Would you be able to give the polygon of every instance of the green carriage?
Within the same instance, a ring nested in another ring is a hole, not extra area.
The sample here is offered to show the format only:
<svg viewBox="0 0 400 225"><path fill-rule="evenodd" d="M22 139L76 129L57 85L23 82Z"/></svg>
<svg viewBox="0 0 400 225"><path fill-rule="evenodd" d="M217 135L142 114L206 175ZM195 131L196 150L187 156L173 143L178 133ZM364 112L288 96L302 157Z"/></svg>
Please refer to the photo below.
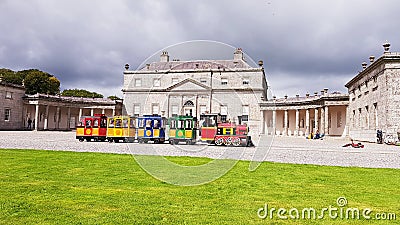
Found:
<svg viewBox="0 0 400 225"><path fill-rule="evenodd" d="M197 135L197 121L196 117L188 116L177 116L169 118L168 122L169 126L169 140L170 144L177 144L180 142L184 142L187 144L194 144L196 143Z"/></svg>

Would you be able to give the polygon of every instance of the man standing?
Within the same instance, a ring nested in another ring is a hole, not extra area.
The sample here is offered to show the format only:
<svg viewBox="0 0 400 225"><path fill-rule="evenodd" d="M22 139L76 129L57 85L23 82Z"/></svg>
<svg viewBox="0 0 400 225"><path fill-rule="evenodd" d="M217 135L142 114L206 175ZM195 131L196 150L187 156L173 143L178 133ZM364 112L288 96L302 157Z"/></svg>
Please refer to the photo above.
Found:
<svg viewBox="0 0 400 225"><path fill-rule="evenodd" d="M32 129L32 122L31 118L28 118L28 122L27 120L28 124L27 129L30 130Z"/></svg>

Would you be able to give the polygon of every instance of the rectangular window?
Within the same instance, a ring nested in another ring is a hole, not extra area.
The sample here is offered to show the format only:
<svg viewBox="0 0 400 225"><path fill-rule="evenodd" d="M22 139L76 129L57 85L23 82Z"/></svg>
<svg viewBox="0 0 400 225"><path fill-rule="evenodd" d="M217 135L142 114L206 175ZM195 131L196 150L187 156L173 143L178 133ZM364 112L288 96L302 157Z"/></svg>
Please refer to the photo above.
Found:
<svg viewBox="0 0 400 225"><path fill-rule="evenodd" d="M242 122L248 122L249 120L249 106L247 105L243 105L242 108Z"/></svg>
<svg viewBox="0 0 400 225"><path fill-rule="evenodd" d="M180 81L179 80L178 78L172 78L172 85L176 84Z"/></svg>
<svg viewBox="0 0 400 225"><path fill-rule="evenodd" d="M222 78L221 81L221 85L227 85L228 83L228 79L226 78Z"/></svg>
<svg viewBox="0 0 400 225"><path fill-rule="evenodd" d="M12 99L12 92L6 91L6 93L5 98L8 99Z"/></svg>
<svg viewBox="0 0 400 225"><path fill-rule="evenodd" d="M135 104L134 107L134 116L139 116L140 114L140 105L139 104Z"/></svg>
<svg viewBox="0 0 400 225"><path fill-rule="evenodd" d="M6 121L10 121L11 111L11 109L7 108L6 108L4 112L5 112L4 115L4 120Z"/></svg>
<svg viewBox="0 0 400 225"><path fill-rule="evenodd" d="M157 104L153 104L152 107L152 114L154 115L158 115L159 113L159 105Z"/></svg>
<svg viewBox="0 0 400 225"><path fill-rule="evenodd" d="M156 87L160 87L161 85L161 80L159 78L155 78L153 81L153 86Z"/></svg>
<svg viewBox="0 0 400 225"><path fill-rule="evenodd" d="M172 113L172 116L178 116L179 112L179 108L178 105L172 105L171 109Z"/></svg>
<svg viewBox="0 0 400 225"><path fill-rule="evenodd" d="M244 86L245 85L249 85L250 83L250 82L249 78L243 78L242 82Z"/></svg>
<svg viewBox="0 0 400 225"><path fill-rule="evenodd" d="M204 114L207 110L207 109L206 105L200 105L200 114Z"/></svg>
<svg viewBox="0 0 400 225"><path fill-rule="evenodd" d="M220 114L223 115L227 115L228 113L227 114L228 108L228 107L224 105L219 106L221 107L220 110Z"/></svg>
<svg viewBox="0 0 400 225"><path fill-rule="evenodd" d="M142 81L139 77L138 79L135 79L135 87L141 87L142 85Z"/></svg>

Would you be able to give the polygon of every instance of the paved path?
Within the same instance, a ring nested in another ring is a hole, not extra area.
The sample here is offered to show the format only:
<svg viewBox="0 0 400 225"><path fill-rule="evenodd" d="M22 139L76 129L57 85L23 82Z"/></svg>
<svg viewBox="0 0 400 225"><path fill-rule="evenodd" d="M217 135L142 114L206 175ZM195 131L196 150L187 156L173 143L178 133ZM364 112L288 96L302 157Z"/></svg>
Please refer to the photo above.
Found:
<svg viewBox="0 0 400 225"><path fill-rule="evenodd" d="M192 146L181 145L175 146L167 144L161 144L157 145L153 144L92 142L80 142L76 140L74 132L56 132L48 131L44 132L24 131L0 131L0 148L27 149L62 150L84 152L97 152L126 154L180 156L206 157L213 158L226 158L256 161L265 161L289 163L343 166L350 166L376 168L400 168L400 147L384 145L380 145L373 143L365 143L365 148L360 149L340 147L349 142L345 139L331 138L327 138L323 140L307 140L303 138L287 137L273 137L261 136L261 141L256 143L257 147L246 148L242 147L225 147L209 146L205 144L199 144Z"/></svg>

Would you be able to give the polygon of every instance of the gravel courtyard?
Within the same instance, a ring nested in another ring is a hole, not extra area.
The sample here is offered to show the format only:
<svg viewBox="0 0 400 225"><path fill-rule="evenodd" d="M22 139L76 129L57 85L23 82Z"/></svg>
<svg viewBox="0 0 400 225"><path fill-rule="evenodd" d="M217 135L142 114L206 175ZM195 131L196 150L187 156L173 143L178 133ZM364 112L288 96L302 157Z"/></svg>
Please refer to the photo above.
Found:
<svg viewBox="0 0 400 225"><path fill-rule="evenodd" d="M287 137L273 137L261 136L259 141L255 140L256 147L225 147L209 146L205 144L201 144L186 146L187 145L153 144L123 143L93 142L80 142L76 140L74 132L63 132L45 131L41 132L27 131L0 131L0 148L23 149L62 150L68 151L87 152L99 152L125 154L148 155L179 156L205 157L212 158L225 158L255 161L265 161L300 164L332 165L337 166L350 166L374 168L400 168L400 146L379 145L374 143L363 143L366 147L357 149L349 147L345 148L341 146L349 142L349 140L338 138L327 138L323 140L307 140L303 138Z"/></svg>

